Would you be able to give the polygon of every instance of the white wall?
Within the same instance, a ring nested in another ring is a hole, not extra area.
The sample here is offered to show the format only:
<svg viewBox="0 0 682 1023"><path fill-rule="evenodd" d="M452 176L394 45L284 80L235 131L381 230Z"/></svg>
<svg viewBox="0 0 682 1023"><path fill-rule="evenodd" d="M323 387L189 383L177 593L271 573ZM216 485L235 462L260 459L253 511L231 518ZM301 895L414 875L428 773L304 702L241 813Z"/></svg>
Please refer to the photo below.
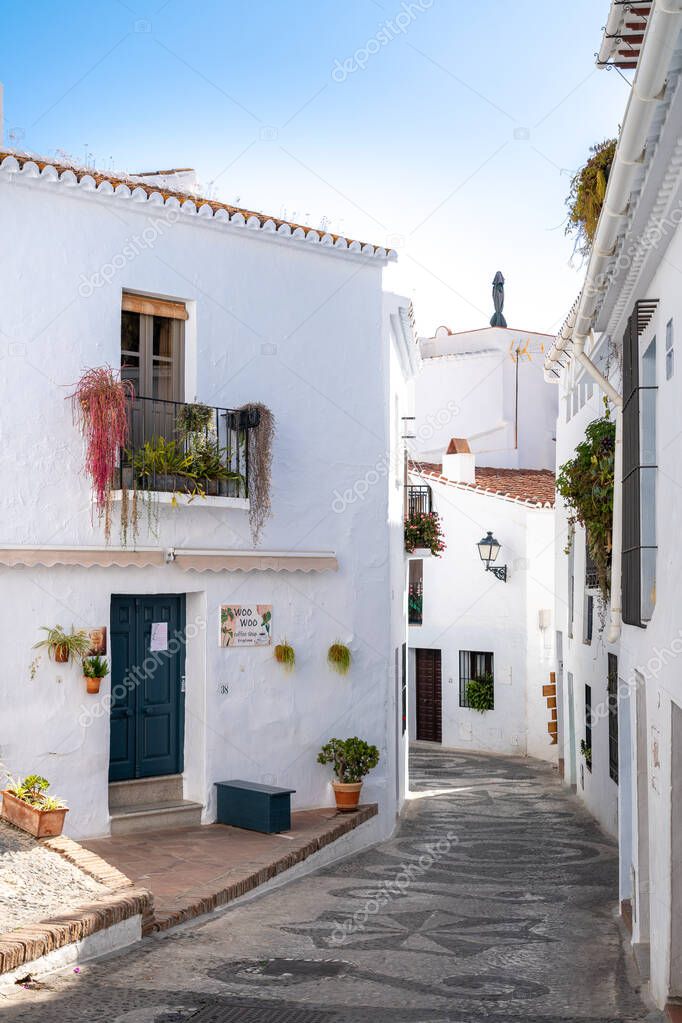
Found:
<svg viewBox="0 0 682 1023"><path fill-rule="evenodd" d="M46 181L0 174L0 221L13 244L0 252L0 306L3 310L2 355L3 458L0 473L1 544L101 545L102 529L92 522L89 483L82 472L83 452L67 397L85 367L119 363L121 289L186 300L189 307L187 397L231 408L248 401L264 401L277 417L272 486L273 515L263 532L263 549L336 551L339 573L306 574L181 572L174 564L152 569L0 569L3 596L0 758L15 775L40 770L71 805L66 831L76 837L107 832L108 715L79 726L80 707L92 704L73 668L42 661L33 681L28 668L41 625L108 626L111 593L188 592L188 620L197 614L206 626L188 646L185 794L213 808L212 783L238 775L296 787L295 808L330 803L329 771L314 762L319 745L331 736L360 735L382 747L382 763L367 779L364 798L379 801L390 831L395 805L394 621L386 610L391 580L386 479L338 514L334 499L372 471L393 445L386 409L388 357L382 322L381 263L183 215L118 269L108 285L87 289L82 280L111 262L164 211L130 200L121 200ZM246 512L195 505L161 509L158 539L141 530L140 545L231 548L250 547ZM218 604L237 601L272 602L274 639L286 636L296 649L296 673L285 676L268 650L221 650L218 646ZM338 638L351 646L354 664L347 679L330 673L325 662L327 646Z"/></svg>
<svg viewBox="0 0 682 1023"><path fill-rule="evenodd" d="M550 745L548 730L549 712L541 692L553 662L553 632L551 626L544 637L538 626L538 610L551 606L553 566L553 510L534 509L501 498L443 484L425 477L421 482L432 485L434 510L441 516L447 549L442 557L423 560L423 626L409 626L410 646L442 650L443 745L456 748L531 755L554 761L558 747ZM459 706L459 650L487 651L494 653L495 709L482 713ZM485 572L475 544L491 529L502 546L497 562L508 566L507 584ZM414 680L411 676L411 695L414 702ZM411 721L416 735L416 718Z"/></svg>
<svg viewBox="0 0 682 1023"><path fill-rule="evenodd" d="M438 461L452 436L468 438L479 465L512 468L555 468L554 438L557 402L556 390L546 386L543 379L541 346L549 340L545 335L500 328L484 329L422 340L423 370L417 380L416 393L417 413L415 450L426 460ZM518 347L522 350L518 363L518 403L516 395L516 364L513 354ZM518 447L515 442L515 424L518 409Z"/></svg>
<svg viewBox="0 0 682 1023"><path fill-rule="evenodd" d="M566 552L569 541L568 516L561 498L557 496L556 519L556 626L563 635L563 752L566 784L575 784L577 793L606 830L615 837L618 833L618 787L609 775L608 718L604 710L607 706L608 652L617 650L606 645L606 630L601 628L608 615L600 614L596 595L593 622L593 639L589 644L584 641L585 589L585 531L576 524L572 559L574 568L574 601L572 635L569 623L569 558ZM605 414L603 404L597 389L578 385L575 403L573 388L563 390L557 429L557 468L574 456L576 446L583 440L586 425ZM578 746L585 735L585 684L591 685L593 714L592 735L592 771L587 770ZM573 679L573 713L569 707L569 672ZM566 402L570 402L571 418L566 422ZM571 717L575 724L574 735L569 734ZM575 777L571 777L571 762L576 764Z"/></svg>

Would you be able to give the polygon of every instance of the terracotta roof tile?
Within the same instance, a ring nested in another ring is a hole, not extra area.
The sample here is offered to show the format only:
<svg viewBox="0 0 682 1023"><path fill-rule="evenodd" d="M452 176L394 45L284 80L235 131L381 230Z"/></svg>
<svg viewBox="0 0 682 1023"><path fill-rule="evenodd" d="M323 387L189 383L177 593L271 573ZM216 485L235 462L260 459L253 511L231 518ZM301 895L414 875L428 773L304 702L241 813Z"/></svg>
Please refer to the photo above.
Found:
<svg viewBox="0 0 682 1023"><path fill-rule="evenodd" d="M475 483L471 484L455 482L442 475L442 465L437 463L411 462L410 469L421 476L433 478L453 486L490 494L518 502L541 507L553 507L555 502L555 475L549 470L496 468L475 466Z"/></svg>
<svg viewBox="0 0 682 1023"><path fill-rule="evenodd" d="M226 219L239 218L236 222L287 235L321 243L322 247L329 247L392 260L397 258L396 253L392 250L307 226L198 195L193 192L169 188L159 183L152 183L142 180L139 175L129 175L119 172L104 172L70 163L65 160L51 159L24 152L0 147L0 169L24 170L29 167L34 173L42 175L52 167L61 181L64 175L70 183L84 184L99 191L103 185L140 194L148 199L152 196L161 196L164 202L175 199L179 205L187 204L196 212L200 212L200 208L211 216L219 212Z"/></svg>

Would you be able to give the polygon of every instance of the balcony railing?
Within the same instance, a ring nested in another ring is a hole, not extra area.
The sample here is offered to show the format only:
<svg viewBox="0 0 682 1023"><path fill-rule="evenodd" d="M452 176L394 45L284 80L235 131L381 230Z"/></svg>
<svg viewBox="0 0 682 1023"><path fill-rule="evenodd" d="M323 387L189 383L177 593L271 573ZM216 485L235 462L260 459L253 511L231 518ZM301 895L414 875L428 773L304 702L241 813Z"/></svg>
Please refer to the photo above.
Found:
<svg viewBox="0 0 682 1023"><path fill-rule="evenodd" d="M248 496L249 435L250 428L257 425L258 412L251 410L233 410L197 403L191 404L135 396L128 406L128 444L120 456L119 479L120 488L193 495L244 498Z"/></svg>
<svg viewBox="0 0 682 1023"><path fill-rule="evenodd" d="M408 495L408 518L420 513L427 514L432 511L432 494L431 487L427 485L410 485L407 487Z"/></svg>

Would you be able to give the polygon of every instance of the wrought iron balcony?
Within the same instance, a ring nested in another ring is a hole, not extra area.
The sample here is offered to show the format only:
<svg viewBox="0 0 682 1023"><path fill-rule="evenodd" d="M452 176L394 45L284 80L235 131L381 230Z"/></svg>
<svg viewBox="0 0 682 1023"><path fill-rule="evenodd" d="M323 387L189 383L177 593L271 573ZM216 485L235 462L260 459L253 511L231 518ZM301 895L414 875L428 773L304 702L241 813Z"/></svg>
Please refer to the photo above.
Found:
<svg viewBox="0 0 682 1023"><path fill-rule="evenodd" d="M259 424L257 410L233 410L197 403L191 404L136 396L128 408L128 446L121 451L119 473L120 488L193 495L244 498L248 497L249 430Z"/></svg>
<svg viewBox="0 0 682 1023"><path fill-rule="evenodd" d="M410 485L407 487L408 495L407 508L408 518L418 514L429 514L432 510L432 494L431 487L427 485Z"/></svg>

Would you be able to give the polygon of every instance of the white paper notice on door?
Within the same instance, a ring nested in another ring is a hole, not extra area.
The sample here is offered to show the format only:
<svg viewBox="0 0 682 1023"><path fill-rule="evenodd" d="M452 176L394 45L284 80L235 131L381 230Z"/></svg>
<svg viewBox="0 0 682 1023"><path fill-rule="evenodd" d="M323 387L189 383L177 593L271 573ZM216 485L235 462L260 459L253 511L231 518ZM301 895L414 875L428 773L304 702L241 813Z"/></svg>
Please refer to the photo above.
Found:
<svg viewBox="0 0 682 1023"><path fill-rule="evenodd" d="M166 651L168 648L168 622L153 622L151 625L150 651Z"/></svg>

